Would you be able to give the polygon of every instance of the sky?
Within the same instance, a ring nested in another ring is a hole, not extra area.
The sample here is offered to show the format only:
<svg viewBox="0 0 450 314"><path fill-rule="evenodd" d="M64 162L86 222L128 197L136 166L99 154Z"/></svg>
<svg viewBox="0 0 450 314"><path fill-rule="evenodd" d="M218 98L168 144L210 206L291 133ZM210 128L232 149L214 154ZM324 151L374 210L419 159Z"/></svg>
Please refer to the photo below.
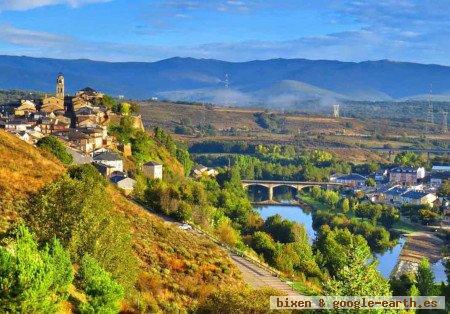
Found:
<svg viewBox="0 0 450 314"><path fill-rule="evenodd" d="M232 61L244 61L277 58L296 58L359 61L387 59L391 60L450 65L450 0L312 0L308 1L298 0L127 0L0 0L0 54L71 59L82 58L109 61L154 61L178 56L183 57L208 58Z"/></svg>

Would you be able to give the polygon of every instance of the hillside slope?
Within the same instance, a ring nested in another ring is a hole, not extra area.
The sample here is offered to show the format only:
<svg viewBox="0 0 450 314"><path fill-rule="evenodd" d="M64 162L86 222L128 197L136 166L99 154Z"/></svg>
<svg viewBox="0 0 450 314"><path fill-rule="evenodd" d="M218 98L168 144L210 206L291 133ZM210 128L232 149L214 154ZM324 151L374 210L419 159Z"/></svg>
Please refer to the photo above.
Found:
<svg viewBox="0 0 450 314"><path fill-rule="evenodd" d="M282 99L329 99L340 98L364 100L378 100L403 99L429 93L430 83L433 87L433 94L448 100L450 88L450 67L384 60L360 62L346 62L322 60L290 59L278 59L243 62L228 62L208 59L174 58L153 62L105 62L86 60L69 60L8 56L0 56L0 89L21 89L53 92L55 75L59 72L63 72L66 79L66 91L72 93L86 86L91 86L109 94L141 99L156 96L194 101L219 101L219 103L242 105L267 103L275 107L280 106L279 101L270 101L274 97L284 95ZM282 84L283 80L297 83L294 92L292 84ZM272 89L274 94L265 94L266 89ZM228 85L224 82L228 74Z"/></svg>
<svg viewBox="0 0 450 314"><path fill-rule="evenodd" d="M238 287L243 285L239 272L223 250L207 239L182 230L173 225L166 222L125 198L115 187L109 186L107 191L113 204L113 209L124 216L131 226L130 232L132 237L133 247L140 264L140 270L134 292L130 293L133 298L125 300L124 309L132 311L155 311L162 310L166 312L194 308L198 301L203 299L210 293L215 291L220 287ZM30 145L7 133L0 131L0 201L0 207L2 219L2 232L20 219L20 213L14 211L13 207L8 206L4 200L18 200L38 191L44 185L53 181L65 172L64 167L58 162Z"/></svg>

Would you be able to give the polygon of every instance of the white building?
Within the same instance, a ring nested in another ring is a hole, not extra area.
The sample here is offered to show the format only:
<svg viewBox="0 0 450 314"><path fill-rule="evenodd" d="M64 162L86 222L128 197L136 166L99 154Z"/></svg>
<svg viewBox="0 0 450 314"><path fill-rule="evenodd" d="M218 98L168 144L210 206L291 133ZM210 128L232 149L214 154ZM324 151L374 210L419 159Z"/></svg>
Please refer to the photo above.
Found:
<svg viewBox="0 0 450 314"><path fill-rule="evenodd" d="M149 177L151 179L162 179L163 175L163 165L153 161L149 161L143 165L142 170L145 176Z"/></svg>
<svg viewBox="0 0 450 314"><path fill-rule="evenodd" d="M113 168L112 172L113 171L118 171L123 172L123 161L120 156L116 153L111 151L106 151L95 154L93 157L93 161L96 163L99 163Z"/></svg>

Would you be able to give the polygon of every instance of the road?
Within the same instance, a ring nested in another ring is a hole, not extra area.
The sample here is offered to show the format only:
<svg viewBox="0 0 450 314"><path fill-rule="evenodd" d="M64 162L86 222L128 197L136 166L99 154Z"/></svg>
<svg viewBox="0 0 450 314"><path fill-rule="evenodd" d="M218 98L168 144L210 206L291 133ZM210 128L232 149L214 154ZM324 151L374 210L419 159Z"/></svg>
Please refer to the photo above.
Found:
<svg viewBox="0 0 450 314"><path fill-rule="evenodd" d="M288 295L301 295L293 290L288 284L269 272L244 258L233 253L229 252L230 257L232 260L242 273L244 281L249 285L254 288L259 288L268 287L276 289Z"/></svg>
<svg viewBox="0 0 450 314"><path fill-rule="evenodd" d="M184 231L192 233L198 236L208 238L220 246L223 250L227 252L233 262L238 268L241 271L243 279L248 285L254 288L258 288L269 287L283 292L287 295L301 295L292 289L293 288L274 274L264 268L256 263L238 255L222 244L219 243L201 230L190 227ZM185 224L178 222L169 217L157 213L142 204L130 199L132 201L137 205L157 216L167 223L172 224L178 227L184 226Z"/></svg>

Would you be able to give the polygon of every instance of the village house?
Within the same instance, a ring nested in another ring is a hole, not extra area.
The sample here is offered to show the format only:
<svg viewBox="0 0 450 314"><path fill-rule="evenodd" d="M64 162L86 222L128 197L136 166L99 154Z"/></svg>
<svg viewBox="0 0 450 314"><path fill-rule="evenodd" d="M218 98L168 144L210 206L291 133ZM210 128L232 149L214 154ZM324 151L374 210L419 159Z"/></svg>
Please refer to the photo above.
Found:
<svg viewBox="0 0 450 314"><path fill-rule="evenodd" d="M441 165L433 165L431 171L431 173L448 172L450 172L450 165L448 164L445 164Z"/></svg>
<svg viewBox="0 0 450 314"><path fill-rule="evenodd" d="M403 200L402 195L408 191L409 191L409 187L399 186L393 186L395 187L388 188L383 190L379 192L379 201L388 204L401 204Z"/></svg>
<svg viewBox="0 0 450 314"><path fill-rule="evenodd" d="M30 100L21 100L20 103L19 107L17 107L14 111L15 116L21 117L24 116L28 116L36 112L37 111L35 103Z"/></svg>
<svg viewBox="0 0 450 314"><path fill-rule="evenodd" d="M450 180L450 171L448 172L432 172L430 175L430 186L434 188L438 188L446 181Z"/></svg>
<svg viewBox="0 0 450 314"><path fill-rule="evenodd" d="M389 182L392 184L398 184L406 186L409 186L417 184L417 182L425 177L425 169L422 167L397 167L390 170L389 175Z"/></svg>
<svg viewBox="0 0 450 314"><path fill-rule="evenodd" d="M330 178L330 181L347 185L348 186L356 187L360 187L365 186L365 182L367 181L367 177L354 173L350 173L352 174L333 176L335 177Z"/></svg>
<svg viewBox="0 0 450 314"><path fill-rule="evenodd" d="M144 175L151 179L162 179L163 175L163 165L153 161L149 161L142 166L142 170Z"/></svg>
<svg viewBox="0 0 450 314"><path fill-rule="evenodd" d="M435 194L423 191L420 191L410 190L401 195L402 202L403 204L420 205L428 205L432 207L434 203L437 199L437 197Z"/></svg>
<svg viewBox="0 0 450 314"><path fill-rule="evenodd" d="M120 156L116 153L108 150L108 151L101 152L93 155L93 160L96 164L97 163L113 167L113 171L118 171L123 172L123 161Z"/></svg>
<svg viewBox="0 0 450 314"><path fill-rule="evenodd" d="M117 187L123 191L126 196L130 195L133 191L136 184L136 182L134 179L127 177L123 177L117 176L111 178L111 181L117 185Z"/></svg>
<svg viewBox="0 0 450 314"><path fill-rule="evenodd" d="M205 176L208 177L213 177L217 176L218 172L218 171L212 168L208 168L208 167L202 165L198 165L193 169L192 173L195 178L198 179Z"/></svg>

